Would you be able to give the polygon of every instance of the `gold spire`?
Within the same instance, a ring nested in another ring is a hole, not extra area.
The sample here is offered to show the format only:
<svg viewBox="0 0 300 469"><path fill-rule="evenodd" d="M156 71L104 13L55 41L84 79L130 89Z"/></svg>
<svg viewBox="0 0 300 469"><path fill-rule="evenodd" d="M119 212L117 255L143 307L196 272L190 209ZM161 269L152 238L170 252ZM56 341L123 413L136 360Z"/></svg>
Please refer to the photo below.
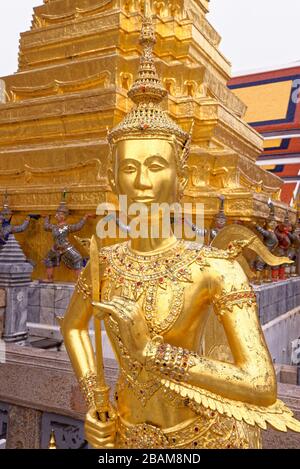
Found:
<svg viewBox="0 0 300 469"><path fill-rule="evenodd" d="M185 151L180 156L181 164L186 160L187 154L186 147L190 140L190 136L169 117L166 111L162 110L160 104L167 94L167 90L164 88L156 70L153 54L153 48L156 41L153 22L149 4L147 0L145 6L142 26L140 38L140 43L142 47L142 55L140 61L138 76L128 94L131 99L136 105L125 117L119 124L108 133L108 139L111 144L130 137L136 138L140 136L145 137L159 138L164 137L176 140Z"/></svg>
<svg viewBox="0 0 300 469"><path fill-rule="evenodd" d="M54 430L52 429L50 437L49 446L48 444L48 449L57 449L56 443L55 434Z"/></svg>

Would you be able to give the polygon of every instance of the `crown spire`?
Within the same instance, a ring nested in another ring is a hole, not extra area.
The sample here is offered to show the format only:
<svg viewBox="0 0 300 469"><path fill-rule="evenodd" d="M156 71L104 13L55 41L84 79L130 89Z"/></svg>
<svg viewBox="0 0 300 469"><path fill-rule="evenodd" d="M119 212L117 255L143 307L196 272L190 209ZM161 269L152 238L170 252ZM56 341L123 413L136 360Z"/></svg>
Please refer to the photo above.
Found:
<svg viewBox="0 0 300 469"><path fill-rule="evenodd" d="M69 210L68 208L66 199L67 195L67 191L65 188L62 192L61 197L61 201L57 209L57 212L62 212L66 214L64 215L68 215L69 214Z"/></svg>
<svg viewBox="0 0 300 469"><path fill-rule="evenodd" d="M153 54L153 50L156 40L155 31L149 1L146 0L144 7L144 14L142 22L142 26L139 43L140 43L143 49L139 68L138 76L128 94L132 101L137 104L141 102L161 102L163 98L167 95L167 91L163 86L156 70Z"/></svg>

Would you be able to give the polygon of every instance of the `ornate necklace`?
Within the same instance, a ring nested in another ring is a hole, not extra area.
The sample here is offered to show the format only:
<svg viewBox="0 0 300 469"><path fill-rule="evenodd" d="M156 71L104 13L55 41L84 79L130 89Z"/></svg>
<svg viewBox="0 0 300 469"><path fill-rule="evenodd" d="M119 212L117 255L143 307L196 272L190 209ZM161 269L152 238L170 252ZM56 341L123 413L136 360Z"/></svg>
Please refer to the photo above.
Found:
<svg viewBox="0 0 300 469"><path fill-rule="evenodd" d="M185 284L192 282L190 265L199 257L201 247L194 243L188 243L181 240L176 242L174 246L158 254L142 255L136 254L130 250L127 242L108 249L100 254L100 262L107 264L103 277L110 280L105 296L105 300L110 300L113 289L120 289L122 297L137 301L143 294L143 309L150 331L153 335L167 332L174 325L183 309ZM162 290L166 291L168 288L172 291L167 314L159 319L157 312L158 291Z"/></svg>

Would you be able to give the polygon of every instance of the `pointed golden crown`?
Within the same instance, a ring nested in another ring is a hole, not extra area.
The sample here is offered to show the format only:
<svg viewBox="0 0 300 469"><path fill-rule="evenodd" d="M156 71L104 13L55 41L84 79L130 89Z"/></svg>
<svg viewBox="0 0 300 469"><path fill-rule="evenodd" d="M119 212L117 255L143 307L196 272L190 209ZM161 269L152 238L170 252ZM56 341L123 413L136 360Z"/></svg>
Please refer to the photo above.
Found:
<svg viewBox="0 0 300 469"><path fill-rule="evenodd" d="M3 201L3 208L1 212L2 215L11 215L12 213L12 212L9 205L8 193L7 188L4 194Z"/></svg>
<svg viewBox="0 0 300 469"><path fill-rule="evenodd" d="M61 200L59 205L57 209L57 212L63 212L66 216L69 215L69 210L67 205L66 196L67 198L67 193L66 189L64 189L61 195Z"/></svg>
<svg viewBox="0 0 300 469"><path fill-rule="evenodd" d="M160 106L161 101L167 96L167 91L162 84L155 67L153 53L153 48L156 41L155 32L149 5L145 0L144 14L140 38L140 43L143 50L140 62L138 76L128 93L128 97L135 103L135 107L129 112L121 122L108 133L108 139L111 144L130 137L165 137L175 139L183 149L182 155L180 155L180 163L184 164L188 157L191 135L186 132L174 122Z"/></svg>

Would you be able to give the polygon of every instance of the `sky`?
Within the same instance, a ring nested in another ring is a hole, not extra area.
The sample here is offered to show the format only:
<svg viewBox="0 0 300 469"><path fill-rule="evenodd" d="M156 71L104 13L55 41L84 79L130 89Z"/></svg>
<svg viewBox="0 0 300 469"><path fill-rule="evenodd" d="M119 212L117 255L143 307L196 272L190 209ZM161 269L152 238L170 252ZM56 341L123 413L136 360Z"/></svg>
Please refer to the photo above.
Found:
<svg viewBox="0 0 300 469"><path fill-rule="evenodd" d="M300 40L299 26L300 10L300 0L210 0L210 11L208 19L222 37L221 51L232 63L233 75L246 71L279 66L295 62L300 60L299 44ZM30 29L33 7L42 4L44 0L10 0L6 2L2 5L0 19L0 76L12 74L17 70L18 46L20 32Z"/></svg>

